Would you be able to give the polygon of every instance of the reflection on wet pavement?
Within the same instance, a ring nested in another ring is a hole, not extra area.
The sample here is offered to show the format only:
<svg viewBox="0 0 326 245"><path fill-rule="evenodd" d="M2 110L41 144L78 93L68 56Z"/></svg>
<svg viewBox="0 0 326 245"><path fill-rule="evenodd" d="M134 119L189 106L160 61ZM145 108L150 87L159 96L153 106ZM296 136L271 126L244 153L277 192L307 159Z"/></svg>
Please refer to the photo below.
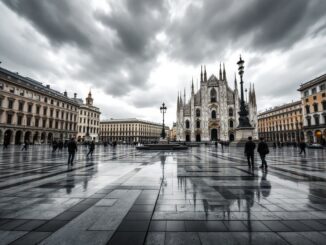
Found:
<svg viewBox="0 0 326 245"><path fill-rule="evenodd" d="M71 169L66 166L67 152L52 153L48 146L32 146L28 152L21 152L19 147L0 151L0 236L1 244L182 244L326 244L326 153L322 150L310 150L305 158L299 155L297 149L287 148L273 150L267 159L269 166L267 173L257 168L253 170L248 169L241 148L225 148L223 152L215 147L200 147L178 152L141 152L130 146L119 146L115 148L97 147L92 158L86 159L87 148L80 146L75 163ZM256 166L261 163L257 159Z"/></svg>

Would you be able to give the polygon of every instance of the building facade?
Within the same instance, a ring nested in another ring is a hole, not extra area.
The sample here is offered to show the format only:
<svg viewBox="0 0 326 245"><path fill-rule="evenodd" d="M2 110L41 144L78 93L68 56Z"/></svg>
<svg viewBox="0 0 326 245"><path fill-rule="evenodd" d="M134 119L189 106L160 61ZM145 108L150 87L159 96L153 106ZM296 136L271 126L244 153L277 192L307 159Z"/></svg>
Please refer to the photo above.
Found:
<svg viewBox="0 0 326 245"><path fill-rule="evenodd" d="M79 105L80 105L78 111L78 122L77 127L78 131L77 136L77 141L80 142L89 141L93 140L96 142L100 141L99 140L100 122L100 115L101 113L99 108L94 106L93 104L93 100L91 92L89 92L88 96L86 99L86 103L84 104L82 99L77 99L75 95L75 100L78 101Z"/></svg>
<svg viewBox="0 0 326 245"><path fill-rule="evenodd" d="M280 106L278 106L264 112L258 114L258 129L259 137L263 137L266 141L271 142L298 142L304 138L302 129L303 125L302 118L302 111L301 100L293 102Z"/></svg>
<svg viewBox="0 0 326 245"><path fill-rule="evenodd" d="M194 86L192 81L190 99L187 100L185 92L183 99L181 95L178 95L177 102L177 112L176 137L177 141L195 141L199 142L202 141L206 142L219 140L224 141L233 141L235 138L235 130L238 126L239 123L240 99L236 78L234 82L234 91L229 87L224 66L223 67L223 72L220 65L219 74L219 78L213 74L207 79L206 67L201 71L200 78L200 89L197 91L194 90ZM257 111L255 90L254 87L249 89L249 97L246 106L249 112L249 119L251 124L254 128L253 138L258 138L257 119Z"/></svg>
<svg viewBox="0 0 326 245"><path fill-rule="evenodd" d="M115 142L113 141L124 143L133 143L137 142L142 143L156 142L159 140L162 130L162 124L155 123L137 119L135 118L131 118L127 119L113 119L102 121L100 123L100 137L101 141L106 142ZM166 127L165 130L168 137L169 127Z"/></svg>
<svg viewBox="0 0 326 245"><path fill-rule="evenodd" d="M308 143L317 143L325 145L326 137L326 74L325 74L305 83L301 84L298 90L301 92L302 107L303 113L303 127L305 139Z"/></svg>
<svg viewBox="0 0 326 245"><path fill-rule="evenodd" d="M177 137L176 139L176 134L177 130L176 127L176 123L174 122L172 127L169 131L169 139L172 141L176 141Z"/></svg>
<svg viewBox="0 0 326 245"><path fill-rule="evenodd" d="M77 112L79 105L67 96L67 92L63 93L51 89L49 85L45 86L41 83L30 78L22 76L16 73L0 68L0 144L20 144L26 141L37 144L42 143L50 143L55 139L65 140L76 136L77 130Z"/></svg>

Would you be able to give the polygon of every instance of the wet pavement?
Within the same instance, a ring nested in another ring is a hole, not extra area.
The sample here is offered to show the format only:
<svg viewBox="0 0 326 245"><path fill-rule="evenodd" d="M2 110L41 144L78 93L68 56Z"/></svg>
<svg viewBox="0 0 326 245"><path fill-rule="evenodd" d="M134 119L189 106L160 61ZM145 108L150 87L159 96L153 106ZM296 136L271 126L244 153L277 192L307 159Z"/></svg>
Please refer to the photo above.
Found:
<svg viewBox="0 0 326 245"><path fill-rule="evenodd" d="M130 146L106 147L97 147L92 158L86 158L87 149L80 145L73 168L68 168L66 163L67 155L66 150L53 153L48 146L31 146L27 152L23 152L16 146L0 152L0 244L134 244L297 244L326 244L326 150L309 150L306 157L299 156L297 148L272 149L267 158L269 167L267 172L263 172L257 166L253 171L248 168L241 148L225 147L223 153L221 147L200 147L178 152L141 152ZM256 166L260 164L257 158Z"/></svg>

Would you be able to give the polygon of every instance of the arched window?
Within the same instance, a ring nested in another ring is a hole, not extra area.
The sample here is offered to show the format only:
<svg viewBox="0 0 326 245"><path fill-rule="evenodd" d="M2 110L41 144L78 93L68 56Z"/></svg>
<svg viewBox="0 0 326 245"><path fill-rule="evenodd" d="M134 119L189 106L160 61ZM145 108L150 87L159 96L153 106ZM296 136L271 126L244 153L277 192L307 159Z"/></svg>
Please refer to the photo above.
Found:
<svg viewBox="0 0 326 245"><path fill-rule="evenodd" d="M318 112L318 104L316 103L313 104L314 112Z"/></svg>
<svg viewBox="0 0 326 245"><path fill-rule="evenodd" d="M211 117L212 119L216 119L216 111L214 109L211 113Z"/></svg>
<svg viewBox="0 0 326 245"><path fill-rule="evenodd" d="M233 128L233 120L230 120L229 123L229 127L232 128Z"/></svg>
<svg viewBox="0 0 326 245"><path fill-rule="evenodd" d="M196 117L200 117L200 109L196 109Z"/></svg>
<svg viewBox="0 0 326 245"><path fill-rule="evenodd" d="M233 115L233 109L231 108L229 108L229 116L232 117Z"/></svg>
<svg viewBox="0 0 326 245"><path fill-rule="evenodd" d="M196 122L196 127L199 128L200 128L200 121L198 119Z"/></svg>
<svg viewBox="0 0 326 245"><path fill-rule="evenodd" d="M216 90L213 88L212 88L210 93L211 101L212 102L216 102L216 96L217 98Z"/></svg>
<svg viewBox="0 0 326 245"><path fill-rule="evenodd" d="M186 123L186 128L189 129L190 127L190 125L189 120L186 120L185 125Z"/></svg>

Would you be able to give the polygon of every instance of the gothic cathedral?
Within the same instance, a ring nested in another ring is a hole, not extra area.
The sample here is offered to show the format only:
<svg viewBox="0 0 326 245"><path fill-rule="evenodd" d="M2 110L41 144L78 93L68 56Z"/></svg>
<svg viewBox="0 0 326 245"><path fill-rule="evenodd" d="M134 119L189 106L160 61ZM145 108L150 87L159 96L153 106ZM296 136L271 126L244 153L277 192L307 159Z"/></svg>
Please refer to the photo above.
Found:
<svg viewBox="0 0 326 245"><path fill-rule="evenodd" d="M210 141L233 141L235 138L235 130L238 126L239 120L238 112L240 111L240 97L236 77L234 83L234 91L229 87L226 75L225 67L223 64L223 72L220 64L219 75L219 79L214 75L212 75L207 79L206 67L201 68L200 81L200 87L198 91L194 90L193 81L191 87L191 95L190 99L186 100L186 95L184 92L184 98L178 94L177 103L177 114L176 133L177 141L207 142ZM255 89L250 86L248 98L246 105L249 112L249 118L251 125L255 128L253 138L257 139L258 135L257 126L257 111Z"/></svg>

